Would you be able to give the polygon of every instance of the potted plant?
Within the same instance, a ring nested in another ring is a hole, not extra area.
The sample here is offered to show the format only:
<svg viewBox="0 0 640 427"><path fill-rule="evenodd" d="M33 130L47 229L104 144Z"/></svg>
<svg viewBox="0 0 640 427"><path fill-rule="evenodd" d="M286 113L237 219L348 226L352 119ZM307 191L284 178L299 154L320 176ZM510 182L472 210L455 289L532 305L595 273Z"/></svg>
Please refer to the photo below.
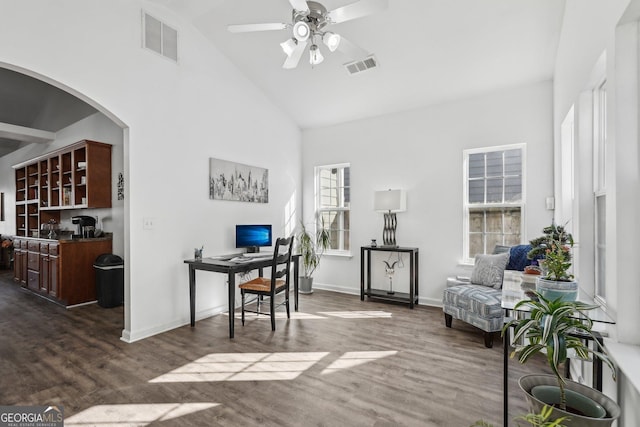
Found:
<svg viewBox="0 0 640 427"><path fill-rule="evenodd" d="M534 427L568 427L562 423L570 418L568 417L562 417L554 419L552 415L553 409L545 404L539 412L531 412L514 419L520 427L520 421L524 421ZM478 421L470 427L494 427L493 425L484 421Z"/></svg>
<svg viewBox="0 0 640 427"><path fill-rule="evenodd" d="M593 322L585 312L597 307L577 301L565 301L560 298L551 301L536 291L536 300L523 300L517 303L514 309L524 308L529 310L531 317L511 320L503 327L503 334L509 327L515 327L513 342L525 342L527 344L516 345L511 357L517 354L520 363L526 363L534 354L543 353L554 375L525 375L519 379L519 384L525 393L531 407L539 409L545 404L553 405L554 417L569 416L572 421L566 421L567 426L609 426L620 414L620 408L613 400L597 390L567 379L561 373L561 369L566 361L569 350L573 350L578 358L588 361L590 353L594 358L599 358L610 367L615 380L615 367L592 331ZM595 344L595 350L590 349L584 338L590 338Z"/></svg>
<svg viewBox="0 0 640 427"><path fill-rule="evenodd" d="M561 298L570 302L577 298L578 284L569 270L571 266L571 250L574 244L573 236L565 230L565 226L553 224L543 229L544 235L530 241L532 248L526 256L530 259L537 260L542 272L540 276L536 278L536 290L550 300Z"/></svg>
<svg viewBox="0 0 640 427"><path fill-rule="evenodd" d="M303 274L300 278L300 284L299 293L308 294L312 293L313 274L320 262L320 260L326 249L330 247L330 236L329 232L324 226L323 220L314 234L310 233L302 222L301 229L297 236L303 269Z"/></svg>

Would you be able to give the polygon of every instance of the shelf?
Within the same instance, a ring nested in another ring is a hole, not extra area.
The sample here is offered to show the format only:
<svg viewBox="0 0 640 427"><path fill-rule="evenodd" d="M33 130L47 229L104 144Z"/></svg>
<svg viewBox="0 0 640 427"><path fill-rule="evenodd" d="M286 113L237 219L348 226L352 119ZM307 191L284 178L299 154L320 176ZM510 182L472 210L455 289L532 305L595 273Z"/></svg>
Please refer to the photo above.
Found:
<svg viewBox="0 0 640 427"><path fill-rule="evenodd" d="M65 210L96 208L110 208L112 199L111 184L111 145L89 140L83 140L65 147L13 166L15 170L16 200L16 225L26 222L22 227L17 227L20 235L27 238L30 229L37 230L40 223L46 223L52 219L59 221L61 212Z"/></svg>
<svg viewBox="0 0 640 427"><path fill-rule="evenodd" d="M365 290L364 295L372 298L383 299L389 301L393 301L403 303L410 303L410 294L401 292L395 292L391 295L384 290L372 289L370 290ZM418 304L418 297L414 294L414 304Z"/></svg>

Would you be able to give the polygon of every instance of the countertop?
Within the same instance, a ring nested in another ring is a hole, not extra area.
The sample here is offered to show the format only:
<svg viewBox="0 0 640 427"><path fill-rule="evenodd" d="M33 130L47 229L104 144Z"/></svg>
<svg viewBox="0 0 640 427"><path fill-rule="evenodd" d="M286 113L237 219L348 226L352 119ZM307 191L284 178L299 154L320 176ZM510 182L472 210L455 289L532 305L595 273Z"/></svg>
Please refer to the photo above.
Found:
<svg viewBox="0 0 640 427"><path fill-rule="evenodd" d="M40 241L45 243L50 242L58 242L66 244L69 243L94 242L97 241L105 241L112 240L112 233L105 233L105 235L100 237L94 238L88 238L72 239L70 235L61 237L56 239L42 238L31 237L21 236L13 236L12 239L24 239Z"/></svg>

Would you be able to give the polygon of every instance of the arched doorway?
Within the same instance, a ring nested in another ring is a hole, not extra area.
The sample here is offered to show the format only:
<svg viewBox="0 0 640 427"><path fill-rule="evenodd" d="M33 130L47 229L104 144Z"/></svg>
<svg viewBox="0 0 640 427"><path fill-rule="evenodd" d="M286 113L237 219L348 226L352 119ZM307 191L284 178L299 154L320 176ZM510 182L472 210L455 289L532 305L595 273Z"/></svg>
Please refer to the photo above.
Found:
<svg viewBox="0 0 640 427"><path fill-rule="evenodd" d="M5 221L0 222L0 234L16 234L15 187L13 165L55 150L82 139L96 140L112 145L112 208L69 210L61 212L61 226L70 228L71 216L80 214L96 217L99 225L103 230L112 233L113 239L112 252L125 259L125 288L124 329L128 328L130 316L128 305L128 238L125 234L127 217L127 188L128 166L124 160L128 151L128 126L109 110L93 101L90 97L36 72L4 63L0 63L0 128L0 192L5 193Z"/></svg>

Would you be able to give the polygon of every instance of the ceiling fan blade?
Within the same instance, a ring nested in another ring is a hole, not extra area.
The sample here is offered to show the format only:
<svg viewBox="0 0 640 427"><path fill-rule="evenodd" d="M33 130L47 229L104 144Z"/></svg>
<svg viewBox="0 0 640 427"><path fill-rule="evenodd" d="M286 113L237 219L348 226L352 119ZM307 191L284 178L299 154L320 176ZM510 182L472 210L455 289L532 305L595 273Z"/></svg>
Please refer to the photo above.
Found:
<svg viewBox="0 0 640 427"><path fill-rule="evenodd" d="M289 0L290 3L293 8L297 11L302 12L306 14L310 13L307 3L305 0Z"/></svg>
<svg viewBox="0 0 640 427"><path fill-rule="evenodd" d="M340 51L353 60L358 60L366 58L370 54L366 50L356 45L343 37L341 37L340 42L336 50Z"/></svg>
<svg viewBox="0 0 640 427"><path fill-rule="evenodd" d="M382 11L388 7L388 0L361 0L354 3L329 11L327 15L329 20L333 23L339 23L355 19L369 15L376 12Z"/></svg>
<svg viewBox="0 0 640 427"><path fill-rule="evenodd" d="M283 69L292 69L296 67L302 56L308 43L306 41L298 42L296 47L293 51L287 58L283 64Z"/></svg>
<svg viewBox="0 0 640 427"><path fill-rule="evenodd" d="M251 32L260 31L282 30L287 28L290 24L282 23L258 23L256 24L246 24L228 25L228 31L235 33Z"/></svg>

